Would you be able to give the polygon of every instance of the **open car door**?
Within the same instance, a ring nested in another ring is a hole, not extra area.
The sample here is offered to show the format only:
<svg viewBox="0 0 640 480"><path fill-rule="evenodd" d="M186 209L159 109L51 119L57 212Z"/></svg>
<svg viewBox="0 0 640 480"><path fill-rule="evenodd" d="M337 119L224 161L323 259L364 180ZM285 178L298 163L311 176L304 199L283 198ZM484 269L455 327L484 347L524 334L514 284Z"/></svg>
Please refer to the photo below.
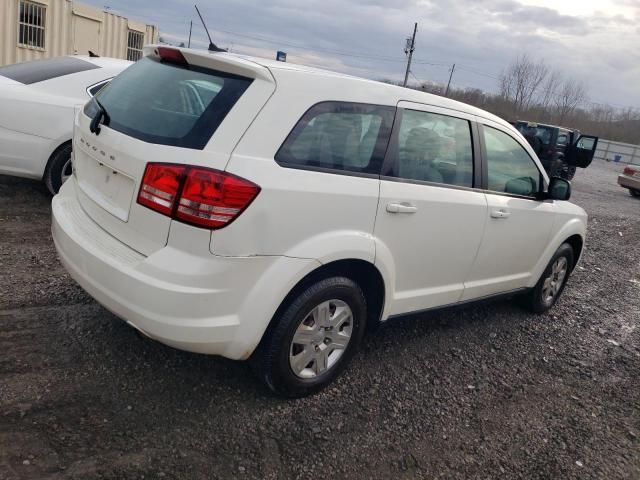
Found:
<svg viewBox="0 0 640 480"><path fill-rule="evenodd" d="M575 143L567 147L565 152L564 161L571 166L575 166L581 168L587 168L591 163L595 154L598 142L598 137L583 135L581 135Z"/></svg>

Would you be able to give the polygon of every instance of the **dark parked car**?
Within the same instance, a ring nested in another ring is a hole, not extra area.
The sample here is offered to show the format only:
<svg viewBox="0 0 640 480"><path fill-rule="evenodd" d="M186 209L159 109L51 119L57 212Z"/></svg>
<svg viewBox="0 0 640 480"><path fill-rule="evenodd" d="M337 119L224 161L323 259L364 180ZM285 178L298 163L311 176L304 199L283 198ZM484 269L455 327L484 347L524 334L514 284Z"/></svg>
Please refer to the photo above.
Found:
<svg viewBox="0 0 640 480"><path fill-rule="evenodd" d="M564 127L517 120L514 125L529 142L540 159L547 172L551 177L556 176L569 180L574 177L577 167L586 168L590 165L596 150L598 139L597 137L582 135L579 131Z"/></svg>

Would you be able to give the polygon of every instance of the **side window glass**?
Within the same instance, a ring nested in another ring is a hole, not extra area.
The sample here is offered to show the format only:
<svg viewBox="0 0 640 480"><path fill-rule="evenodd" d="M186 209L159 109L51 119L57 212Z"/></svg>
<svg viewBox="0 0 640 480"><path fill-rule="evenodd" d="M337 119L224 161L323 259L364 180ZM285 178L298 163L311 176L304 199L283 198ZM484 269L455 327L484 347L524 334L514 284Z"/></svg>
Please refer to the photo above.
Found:
<svg viewBox="0 0 640 480"><path fill-rule="evenodd" d="M473 153L470 123L466 120L428 112L412 110L404 110L398 132L397 143L398 147L392 175L404 179L432 182L467 187L473 187Z"/></svg>
<svg viewBox="0 0 640 480"><path fill-rule="evenodd" d="M562 146L566 146L569 142L569 137L567 133L562 133L562 132L558 134L558 136L557 145Z"/></svg>
<svg viewBox="0 0 640 480"><path fill-rule="evenodd" d="M340 102L323 102L312 107L296 125L276 155L275 160L283 166L300 167L312 167L366 173L379 174L388 141L396 108L390 107Z"/></svg>
<svg viewBox="0 0 640 480"><path fill-rule="evenodd" d="M515 139L503 132L487 126L483 126L483 132L487 155L488 189L497 192L502 192L526 196L533 196L539 191L540 179L540 172L532 159L526 151Z"/></svg>

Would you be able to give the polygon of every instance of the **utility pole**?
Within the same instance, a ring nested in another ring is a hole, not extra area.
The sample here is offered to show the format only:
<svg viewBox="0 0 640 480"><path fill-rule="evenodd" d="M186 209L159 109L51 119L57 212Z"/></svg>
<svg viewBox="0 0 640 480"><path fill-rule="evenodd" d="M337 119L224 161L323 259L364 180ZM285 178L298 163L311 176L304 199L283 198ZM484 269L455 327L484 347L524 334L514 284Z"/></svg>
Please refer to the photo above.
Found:
<svg viewBox="0 0 640 480"><path fill-rule="evenodd" d="M405 48L405 53L408 54L408 58L405 76L403 86L406 87L407 85L411 64L413 51L415 50L415 39L417 31L417 21L414 25L414 29L413 34L409 43L409 39L407 39L407 44Z"/></svg>
<svg viewBox="0 0 640 480"><path fill-rule="evenodd" d="M188 43L188 48L190 48L192 32L192 27L193 23L194 22L190 21L190 27Z"/></svg>
<svg viewBox="0 0 640 480"><path fill-rule="evenodd" d="M456 66L455 63L454 63L451 69L449 80L447 85L445 93L445 97L449 96L448 95L452 79L455 69Z"/></svg>

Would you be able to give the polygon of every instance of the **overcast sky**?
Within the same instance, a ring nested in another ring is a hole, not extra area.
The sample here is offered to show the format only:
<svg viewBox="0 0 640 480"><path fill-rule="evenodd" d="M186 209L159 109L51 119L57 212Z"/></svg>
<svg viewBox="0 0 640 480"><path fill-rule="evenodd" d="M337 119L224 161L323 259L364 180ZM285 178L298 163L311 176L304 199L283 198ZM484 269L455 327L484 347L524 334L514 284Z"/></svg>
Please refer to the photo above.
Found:
<svg viewBox="0 0 640 480"><path fill-rule="evenodd" d="M163 38L176 43L187 41L190 20L194 21L192 46L205 47L208 43L192 4L197 1L216 43L238 53L275 57L276 50L286 50L290 62L311 64L370 78L403 79L406 59L403 49L406 37L411 34L414 22L419 22L411 81L447 82L451 63L457 64L453 85L496 91L498 75L506 65L523 51L542 59L566 75L581 79L587 84L591 101L640 108L640 0L304 0L79 0L100 7L108 6L117 13L159 26Z"/></svg>

